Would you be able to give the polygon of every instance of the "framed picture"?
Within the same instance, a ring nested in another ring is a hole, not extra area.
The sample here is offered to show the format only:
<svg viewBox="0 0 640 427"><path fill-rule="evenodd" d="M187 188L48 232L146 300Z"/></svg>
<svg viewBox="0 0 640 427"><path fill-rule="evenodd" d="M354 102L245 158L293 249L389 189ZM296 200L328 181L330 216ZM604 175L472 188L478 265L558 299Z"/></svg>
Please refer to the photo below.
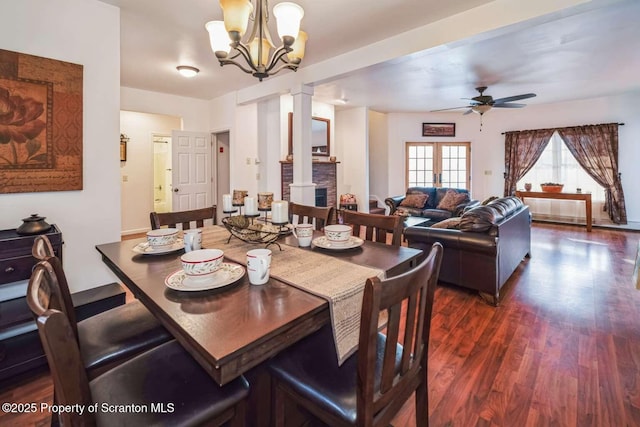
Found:
<svg viewBox="0 0 640 427"><path fill-rule="evenodd" d="M126 135L122 134L121 133L120 140L120 161L126 161L127 159L127 143L129 139Z"/></svg>
<svg viewBox="0 0 640 427"><path fill-rule="evenodd" d="M429 137L455 137L455 123L422 123L422 136Z"/></svg>

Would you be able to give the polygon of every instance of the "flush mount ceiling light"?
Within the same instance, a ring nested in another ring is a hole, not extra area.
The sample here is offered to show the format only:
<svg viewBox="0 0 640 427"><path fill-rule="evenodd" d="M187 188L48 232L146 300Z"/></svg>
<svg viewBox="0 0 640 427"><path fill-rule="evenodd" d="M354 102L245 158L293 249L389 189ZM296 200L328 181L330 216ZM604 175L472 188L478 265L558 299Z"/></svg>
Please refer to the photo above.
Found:
<svg viewBox="0 0 640 427"><path fill-rule="evenodd" d="M211 46L221 66L232 64L261 80L275 74L284 69L296 71L304 56L307 34L300 30L300 23L305 11L295 3L283 2L276 5L273 9L273 13L276 18L278 34L282 42L281 47L275 48L267 25L269 20L268 0L220 0L220 5L223 11L224 21L210 21L204 26L209 33ZM249 21L253 21L251 33L243 43L242 39L246 32ZM244 62L234 60L240 57L244 58ZM275 49L270 56L271 48Z"/></svg>
<svg viewBox="0 0 640 427"><path fill-rule="evenodd" d="M180 65L182 66L177 66L176 68L181 75L185 77L190 78L195 76L198 74L200 70L196 67L188 66Z"/></svg>

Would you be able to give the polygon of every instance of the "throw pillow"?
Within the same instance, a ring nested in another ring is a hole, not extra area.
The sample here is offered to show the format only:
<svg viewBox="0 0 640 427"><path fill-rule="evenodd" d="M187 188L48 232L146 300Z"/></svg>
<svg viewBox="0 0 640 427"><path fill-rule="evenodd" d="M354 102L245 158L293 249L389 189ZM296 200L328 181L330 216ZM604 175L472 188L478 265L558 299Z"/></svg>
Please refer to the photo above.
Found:
<svg viewBox="0 0 640 427"><path fill-rule="evenodd" d="M486 205L494 200L498 199L498 197L496 196L491 196L481 202L481 205Z"/></svg>
<svg viewBox="0 0 640 427"><path fill-rule="evenodd" d="M441 209L449 211L453 213L458 205L466 200L468 196L466 193L459 193L454 190L448 190L438 205L436 209Z"/></svg>
<svg viewBox="0 0 640 427"><path fill-rule="evenodd" d="M424 207L428 199L428 195L423 193L418 193L414 194L410 194L405 197L402 201L399 206L405 207L416 208L420 209Z"/></svg>
<svg viewBox="0 0 640 427"><path fill-rule="evenodd" d="M457 229L459 229L459 225L461 220L461 217L452 217L431 225L431 228Z"/></svg>
<svg viewBox="0 0 640 427"><path fill-rule="evenodd" d="M410 216L410 212L402 207L400 207L396 209L393 214L397 216L401 216L403 217Z"/></svg>

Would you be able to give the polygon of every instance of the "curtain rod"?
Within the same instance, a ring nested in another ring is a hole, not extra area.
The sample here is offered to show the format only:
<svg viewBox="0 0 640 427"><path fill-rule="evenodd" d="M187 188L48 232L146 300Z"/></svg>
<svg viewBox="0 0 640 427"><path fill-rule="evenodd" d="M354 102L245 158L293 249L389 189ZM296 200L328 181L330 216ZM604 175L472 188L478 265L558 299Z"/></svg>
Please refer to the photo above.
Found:
<svg viewBox="0 0 640 427"><path fill-rule="evenodd" d="M623 126L626 124L624 123L618 123L619 126ZM508 132L502 132L501 135L504 135Z"/></svg>

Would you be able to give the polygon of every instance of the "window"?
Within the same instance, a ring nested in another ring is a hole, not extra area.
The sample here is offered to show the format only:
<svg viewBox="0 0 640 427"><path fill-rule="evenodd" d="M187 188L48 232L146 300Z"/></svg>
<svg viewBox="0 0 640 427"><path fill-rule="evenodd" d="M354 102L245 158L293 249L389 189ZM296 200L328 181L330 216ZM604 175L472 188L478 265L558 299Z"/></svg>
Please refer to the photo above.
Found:
<svg viewBox="0 0 640 427"><path fill-rule="evenodd" d="M605 193L604 189L592 179L579 164L557 132L552 135L549 143L534 166L518 183L517 188L524 188L524 183L532 183L532 191L541 191L540 184L546 182L563 183L563 192L576 192L578 188L584 193L592 193L592 211L593 217L596 222L610 222L607 215L604 211ZM526 199L535 219L548 219L572 222L584 222L584 202L561 200L535 199Z"/></svg>
<svg viewBox="0 0 640 427"><path fill-rule="evenodd" d="M406 181L407 187L418 186L431 186L470 189L470 142L450 143L420 143L408 142L406 148Z"/></svg>
<svg viewBox="0 0 640 427"><path fill-rule="evenodd" d="M563 192L575 192L579 188L584 192L591 192L593 201L605 202L605 193L603 188L593 180L579 164L557 132L552 135L549 143L536 163L533 167L518 183L518 188L524 188L524 183L531 183L534 191L540 191L540 183L551 182L564 184Z"/></svg>

